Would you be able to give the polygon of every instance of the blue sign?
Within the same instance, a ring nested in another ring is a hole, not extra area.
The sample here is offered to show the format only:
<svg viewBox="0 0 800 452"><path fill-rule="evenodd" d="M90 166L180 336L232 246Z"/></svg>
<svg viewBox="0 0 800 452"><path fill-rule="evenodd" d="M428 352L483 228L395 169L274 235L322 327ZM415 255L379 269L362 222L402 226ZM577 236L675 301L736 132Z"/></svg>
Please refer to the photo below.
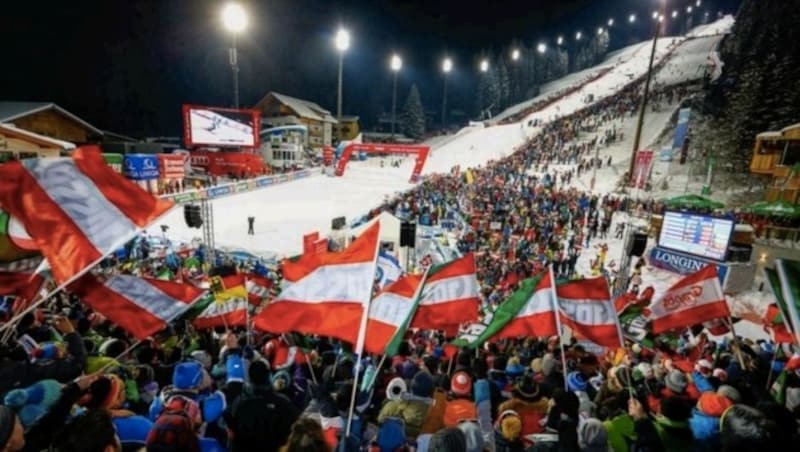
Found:
<svg viewBox="0 0 800 452"><path fill-rule="evenodd" d="M268 186L273 184L273 180L271 177L267 177L265 178L260 179L257 181L257 185L260 187Z"/></svg>
<svg viewBox="0 0 800 452"><path fill-rule="evenodd" d="M158 179L159 175L159 169L158 160L156 155L135 154L129 154L124 156L123 163L124 173L129 179L136 180L145 180Z"/></svg>
<svg viewBox="0 0 800 452"><path fill-rule="evenodd" d="M691 108L684 108L679 110L678 119L676 126L675 134L672 149L678 149L682 148L685 139L688 132L689 122L691 112Z"/></svg>
<svg viewBox="0 0 800 452"><path fill-rule="evenodd" d="M708 264L712 264L717 267L718 275L721 283L723 283L728 269L728 265L722 265L716 262L677 252L658 247L654 247L651 252L649 263L658 268L680 274L684 275L696 272L707 266Z"/></svg>
<svg viewBox="0 0 800 452"><path fill-rule="evenodd" d="M662 161L667 162L671 162L673 159L673 149L668 146L663 148L662 148L660 152L659 153L659 160Z"/></svg>
<svg viewBox="0 0 800 452"><path fill-rule="evenodd" d="M209 198L213 198L225 195L231 193L231 187L229 186L222 186L218 187L215 187L208 190L208 192Z"/></svg>

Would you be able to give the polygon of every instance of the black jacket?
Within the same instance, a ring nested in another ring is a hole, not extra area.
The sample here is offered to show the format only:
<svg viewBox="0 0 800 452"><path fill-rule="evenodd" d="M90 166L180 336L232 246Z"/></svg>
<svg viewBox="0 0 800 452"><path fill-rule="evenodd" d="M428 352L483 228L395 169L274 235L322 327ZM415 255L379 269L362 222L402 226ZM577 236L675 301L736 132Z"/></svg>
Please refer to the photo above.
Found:
<svg viewBox="0 0 800 452"><path fill-rule="evenodd" d="M268 452L276 451L286 442L293 424L300 414L297 408L293 406L289 399L282 395L275 393L270 386L247 385L241 395L234 403L226 420L233 433L233 437L230 444L230 452L258 450Z"/></svg>
<svg viewBox="0 0 800 452"><path fill-rule="evenodd" d="M62 359L38 361L34 364L27 360L23 361L3 360L0 364L0 396L13 389L26 387L45 379L53 379L63 383L69 382L82 374L86 364L87 354L81 337L78 333L74 332L64 336L69 356Z"/></svg>

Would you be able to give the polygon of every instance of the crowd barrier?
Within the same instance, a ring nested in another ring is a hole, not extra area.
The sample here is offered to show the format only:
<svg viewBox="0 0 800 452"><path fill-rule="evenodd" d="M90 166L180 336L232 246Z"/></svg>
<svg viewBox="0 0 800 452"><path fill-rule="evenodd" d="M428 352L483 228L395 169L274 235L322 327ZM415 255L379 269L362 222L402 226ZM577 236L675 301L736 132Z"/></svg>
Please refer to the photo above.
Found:
<svg viewBox="0 0 800 452"><path fill-rule="evenodd" d="M233 182L210 187L180 193L160 195L160 198L171 200L179 204L192 202L207 199L215 199L235 194L247 192L308 177L311 175L311 170L307 169L293 172L260 177L243 181Z"/></svg>

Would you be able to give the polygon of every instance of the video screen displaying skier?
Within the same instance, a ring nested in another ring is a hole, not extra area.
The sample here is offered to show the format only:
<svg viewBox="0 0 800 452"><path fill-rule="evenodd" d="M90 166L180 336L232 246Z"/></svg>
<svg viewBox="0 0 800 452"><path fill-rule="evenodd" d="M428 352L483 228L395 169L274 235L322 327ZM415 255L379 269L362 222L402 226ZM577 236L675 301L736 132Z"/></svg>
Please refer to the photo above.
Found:
<svg viewBox="0 0 800 452"><path fill-rule="evenodd" d="M250 111L223 111L204 108L190 108L188 112L188 118L192 144L201 144L227 146L243 146L252 147L256 146L256 139L254 133L254 114Z"/></svg>

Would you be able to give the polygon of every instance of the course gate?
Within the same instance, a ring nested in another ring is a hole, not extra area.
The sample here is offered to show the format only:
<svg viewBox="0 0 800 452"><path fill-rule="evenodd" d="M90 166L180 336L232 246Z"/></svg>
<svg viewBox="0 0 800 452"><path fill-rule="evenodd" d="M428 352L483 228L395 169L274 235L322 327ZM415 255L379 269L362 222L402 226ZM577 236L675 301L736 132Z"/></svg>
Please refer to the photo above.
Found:
<svg viewBox="0 0 800 452"><path fill-rule="evenodd" d="M341 176L345 173L346 166L354 152L376 153L391 154L416 155L416 159L410 180L413 184L418 181L422 170L427 159L430 150L430 146L416 145L382 144L362 143L351 143L345 147L339 160L335 172L335 176Z"/></svg>

